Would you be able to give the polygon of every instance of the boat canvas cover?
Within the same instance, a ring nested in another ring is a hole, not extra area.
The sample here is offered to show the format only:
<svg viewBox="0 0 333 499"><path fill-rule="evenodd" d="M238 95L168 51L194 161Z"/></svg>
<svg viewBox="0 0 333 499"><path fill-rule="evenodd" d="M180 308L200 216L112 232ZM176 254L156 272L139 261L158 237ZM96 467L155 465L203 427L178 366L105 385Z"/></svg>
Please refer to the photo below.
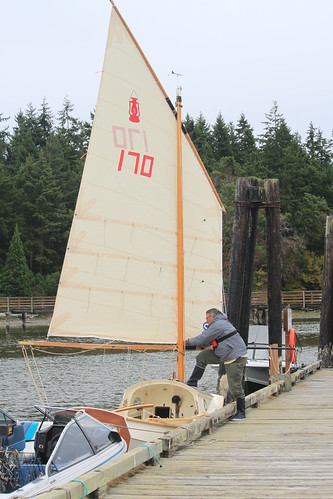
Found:
<svg viewBox="0 0 333 499"><path fill-rule="evenodd" d="M177 341L177 125L174 113L166 100L166 95L130 32L116 10L112 10L104 63L92 131L57 295L55 308L48 336L94 337L137 342L173 344ZM184 321L185 339L200 332L207 308L222 306L222 205L202 164L186 135L182 133L182 166L184 261Z"/></svg>

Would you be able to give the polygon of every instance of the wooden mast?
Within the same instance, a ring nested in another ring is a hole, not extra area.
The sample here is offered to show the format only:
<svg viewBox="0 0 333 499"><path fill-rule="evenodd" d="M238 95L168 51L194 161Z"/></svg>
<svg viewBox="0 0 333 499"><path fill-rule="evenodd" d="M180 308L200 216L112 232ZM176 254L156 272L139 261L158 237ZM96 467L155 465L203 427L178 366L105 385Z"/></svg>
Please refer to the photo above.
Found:
<svg viewBox="0 0 333 499"><path fill-rule="evenodd" d="M181 111L181 86L177 86L177 93L176 107L177 115L177 261L178 295L178 341L177 345L178 349L178 380L184 382L184 262L183 239L183 214L182 191L182 134Z"/></svg>

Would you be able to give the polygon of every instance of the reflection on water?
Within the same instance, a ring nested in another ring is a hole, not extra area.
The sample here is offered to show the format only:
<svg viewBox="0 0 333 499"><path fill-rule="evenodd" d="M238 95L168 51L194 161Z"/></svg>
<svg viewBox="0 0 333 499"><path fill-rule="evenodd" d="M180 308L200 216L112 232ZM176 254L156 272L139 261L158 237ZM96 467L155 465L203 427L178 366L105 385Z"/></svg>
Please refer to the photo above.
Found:
<svg viewBox="0 0 333 499"><path fill-rule="evenodd" d="M52 405L87 405L105 408L114 408L118 406L125 388L144 379L170 378L176 367L176 353L166 352L103 352L99 350L83 353L60 351L49 350L49 354L34 349L35 364L29 350L30 366L37 380L39 375L43 382L48 403ZM19 340L45 340L47 332L47 327L29 327L24 335L21 329L11 329L10 334L0 329L0 343L1 407L17 418L36 418L36 412L33 405L41 403L35 388L28 368L21 351L17 344ZM294 322L294 326L302 347L297 358L298 365L308 364L317 359L319 328L319 322ZM216 371L207 368L199 389L216 392ZM186 377L189 377L195 363L196 351L188 351L186 355Z"/></svg>

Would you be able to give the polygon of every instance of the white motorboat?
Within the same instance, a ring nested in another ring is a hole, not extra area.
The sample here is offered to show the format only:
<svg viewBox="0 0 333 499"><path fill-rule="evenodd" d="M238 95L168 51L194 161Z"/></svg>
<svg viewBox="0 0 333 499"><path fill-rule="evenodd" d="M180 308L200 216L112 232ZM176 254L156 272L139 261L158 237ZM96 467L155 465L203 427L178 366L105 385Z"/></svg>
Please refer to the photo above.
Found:
<svg viewBox="0 0 333 499"><path fill-rule="evenodd" d="M33 452L16 451L6 446L1 448L0 471L0 497L7 498L35 496L62 485L126 452L127 446L116 428L105 425L82 410L54 408L35 406L43 415L43 419L36 433Z"/></svg>

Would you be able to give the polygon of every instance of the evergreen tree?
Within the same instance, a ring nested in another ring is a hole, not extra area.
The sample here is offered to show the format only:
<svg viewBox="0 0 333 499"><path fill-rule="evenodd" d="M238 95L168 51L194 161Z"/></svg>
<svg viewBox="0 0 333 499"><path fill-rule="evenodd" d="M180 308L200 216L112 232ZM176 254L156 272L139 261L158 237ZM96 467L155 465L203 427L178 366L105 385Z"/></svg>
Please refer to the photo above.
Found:
<svg viewBox="0 0 333 499"><path fill-rule="evenodd" d="M30 106L26 115L21 111L15 116L16 126L14 126L10 142L10 156L12 168L12 171L16 171L21 165L25 163L28 157L37 158L38 156L38 149L35 140L34 132L37 126L35 120L35 110Z"/></svg>
<svg viewBox="0 0 333 499"><path fill-rule="evenodd" d="M329 209L326 201L321 197L315 196L306 192L298 202L298 209L294 212L293 221L295 226L305 239L305 243L308 250L317 254L323 254L324 249L325 227L326 216L328 215Z"/></svg>
<svg viewBox="0 0 333 499"><path fill-rule="evenodd" d="M40 172L36 187L38 193L35 200L35 207L34 220L35 230L34 239L35 243L34 252L34 267L37 268L40 274L44 275L52 272L54 268L60 268L63 260L70 225L72 217L72 213L67 209L62 191L61 185L53 174L52 170L44 154L41 154L38 163L38 169Z"/></svg>
<svg viewBox="0 0 333 499"><path fill-rule="evenodd" d="M221 112L220 112L217 117L215 124L214 124L211 136L212 138L212 151L214 160L217 162L223 157L230 156L232 155L231 141L228 128L223 119Z"/></svg>
<svg viewBox="0 0 333 499"><path fill-rule="evenodd" d="M211 167L213 162L212 141L211 130L209 125L201 113L195 121L194 128L192 133L191 138L207 170L211 172Z"/></svg>
<svg viewBox="0 0 333 499"><path fill-rule="evenodd" d="M50 109L47 103L45 98L44 98L39 112L36 119L37 127L35 140L38 148L45 148L48 138L52 132L53 128L53 117Z"/></svg>
<svg viewBox="0 0 333 499"><path fill-rule="evenodd" d="M64 156L71 169L75 169L82 155L86 152L87 142L87 123L81 121L73 116L74 106L67 97L64 101L62 110L58 114L58 125L56 130L64 151Z"/></svg>
<svg viewBox="0 0 333 499"><path fill-rule="evenodd" d="M11 235L12 228L11 221L13 209L12 202L12 179L9 171L8 170L9 167L8 156L9 139L10 135L8 126L4 126L0 131L0 211L0 270L6 257ZM4 117L2 113L0 113L0 125L2 125L9 119Z"/></svg>
<svg viewBox="0 0 333 499"><path fill-rule="evenodd" d="M329 205L333 206L333 166L332 161L333 157L332 142L325 139L322 134L321 130L316 129L311 121L306 138L305 147L308 155L309 169L309 177L311 180L308 187L307 192L311 193L317 196L324 197Z"/></svg>
<svg viewBox="0 0 333 499"><path fill-rule="evenodd" d="M52 132L48 138L44 152L45 158L52 171L53 176L62 192L64 202L68 210L74 211L80 182L82 175L82 171L84 163L84 158L81 159L77 157L75 159L75 165L72 169L66 159L62 139L58 134L53 133Z"/></svg>
<svg viewBox="0 0 333 499"><path fill-rule="evenodd" d="M0 129L0 162L2 162L6 160L8 156L8 151L9 127L5 125L3 128L3 124L10 118L3 116L3 113L0 113L0 122L2 129Z"/></svg>
<svg viewBox="0 0 333 499"><path fill-rule="evenodd" d="M283 153L286 147L290 144L293 139L291 132L282 114L279 113L278 109L278 105L276 101L274 101L273 106L269 113L265 115L267 120L263 124L265 125L263 134L259 137L260 149L261 149L262 161L266 171L265 178L280 178L280 174L285 168Z"/></svg>
<svg viewBox="0 0 333 499"><path fill-rule="evenodd" d="M251 158L256 151L256 143L252 128L246 119L244 114L242 113L237 123L235 130L235 135L234 156L237 162L243 165L247 164L251 159Z"/></svg>
<svg viewBox="0 0 333 499"><path fill-rule="evenodd" d="M0 292L2 296L30 296L30 273L25 256L22 243L17 225L16 225L9 249L6 261L1 275L0 288Z"/></svg>
<svg viewBox="0 0 333 499"><path fill-rule="evenodd" d="M193 141L193 136L195 123L193 118L187 113L184 120L183 119L183 124L192 141Z"/></svg>
<svg viewBox="0 0 333 499"><path fill-rule="evenodd" d="M20 223L23 228L22 235L30 267L34 273L38 272L42 275L48 272L52 272L58 268L62 261L70 223L70 214L64 201L61 184L54 174L43 152L41 152L38 160L29 159L20 169L17 176L17 194L20 198L21 218Z"/></svg>
<svg viewBox="0 0 333 499"><path fill-rule="evenodd" d="M63 108L58 114L58 125L56 129L56 140L53 140L53 147L60 148L65 161L60 164L66 168L62 168L61 174L63 182L63 186L67 194L66 198L68 207L74 208L79 182L81 178L84 161L82 157L87 151L91 129L91 125L86 122L82 122L73 116L74 107L68 99L65 98ZM60 157L60 151L56 152Z"/></svg>
<svg viewBox="0 0 333 499"><path fill-rule="evenodd" d="M13 223L14 203L13 180L7 166L0 161L0 180L1 178L0 187L0 268L6 257L11 237Z"/></svg>

